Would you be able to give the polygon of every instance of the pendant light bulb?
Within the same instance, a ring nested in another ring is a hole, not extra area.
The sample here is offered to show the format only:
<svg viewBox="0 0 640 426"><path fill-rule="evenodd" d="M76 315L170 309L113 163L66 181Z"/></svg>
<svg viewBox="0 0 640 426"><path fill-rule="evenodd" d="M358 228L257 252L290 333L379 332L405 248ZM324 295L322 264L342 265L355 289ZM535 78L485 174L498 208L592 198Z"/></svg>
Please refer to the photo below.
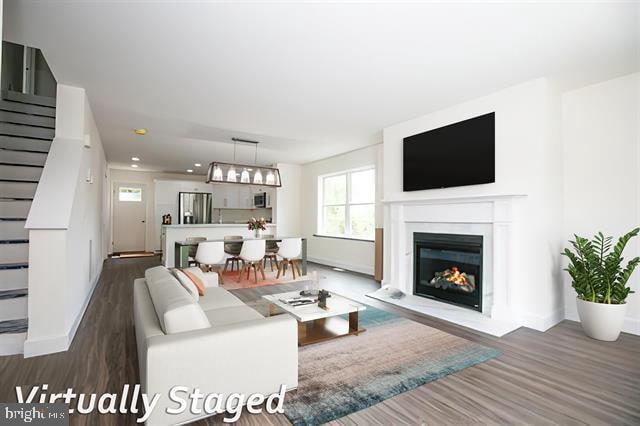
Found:
<svg viewBox="0 0 640 426"><path fill-rule="evenodd" d="M245 168L244 168L241 174L241 180L240 178L241 183L249 183L251 182L248 170Z"/></svg>
<svg viewBox="0 0 640 426"><path fill-rule="evenodd" d="M236 171L234 166L230 166L232 167L228 170L227 177L227 182L237 182L237 176Z"/></svg>
<svg viewBox="0 0 640 426"><path fill-rule="evenodd" d="M214 168L213 173L212 180L217 181L222 181L223 179L223 174L222 170L220 166L216 165Z"/></svg>
<svg viewBox="0 0 640 426"><path fill-rule="evenodd" d="M266 184L269 185L274 185L275 183L275 176L273 172L273 171L270 170L267 174L266 177Z"/></svg>
<svg viewBox="0 0 640 426"><path fill-rule="evenodd" d="M263 178L262 173L260 169L258 169L254 175L253 182L255 184L263 184Z"/></svg>

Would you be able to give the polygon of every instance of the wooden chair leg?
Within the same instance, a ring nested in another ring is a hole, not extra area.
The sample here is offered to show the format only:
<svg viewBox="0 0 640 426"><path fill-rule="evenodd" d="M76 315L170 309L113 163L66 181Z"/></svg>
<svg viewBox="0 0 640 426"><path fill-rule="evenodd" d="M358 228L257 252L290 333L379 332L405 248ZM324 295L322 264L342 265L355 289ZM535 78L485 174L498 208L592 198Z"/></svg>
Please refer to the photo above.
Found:
<svg viewBox="0 0 640 426"><path fill-rule="evenodd" d="M299 259L298 261L297 259L293 261L296 269L297 269L298 275L300 278L302 275L300 265Z"/></svg>
<svg viewBox="0 0 640 426"><path fill-rule="evenodd" d="M296 273L295 260L291 260L290 262L293 276L294 281L296 278Z"/></svg>
<svg viewBox="0 0 640 426"><path fill-rule="evenodd" d="M244 268L242 271L241 270L238 276L237 282L239 283L240 282L242 278L242 273L244 272Z"/></svg>
<svg viewBox="0 0 640 426"><path fill-rule="evenodd" d="M230 260L232 259L228 258L227 258L225 262L225 265L223 271L224 272L228 271L227 270L228 265Z"/></svg>
<svg viewBox="0 0 640 426"><path fill-rule="evenodd" d="M250 263L246 263L244 267L242 268L246 268L247 273L246 278L248 281L250 277L250 273L252 264Z"/></svg>
<svg viewBox="0 0 640 426"><path fill-rule="evenodd" d="M258 268L256 264L254 262L253 266L254 272L254 282L256 285L258 281L257 270ZM261 265L261 262L260 263Z"/></svg>
<svg viewBox="0 0 640 426"><path fill-rule="evenodd" d="M265 274L264 267L261 263L260 265L260 270L263 281L264 280L266 279Z"/></svg>
<svg viewBox="0 0 640 426"><path fill-rule="evenodd" d="M282 267L282 266L284 262L280 262L279 266L278 264L277 267L278 271L277 274L276 279L279 279L281 273Z"/></svg>

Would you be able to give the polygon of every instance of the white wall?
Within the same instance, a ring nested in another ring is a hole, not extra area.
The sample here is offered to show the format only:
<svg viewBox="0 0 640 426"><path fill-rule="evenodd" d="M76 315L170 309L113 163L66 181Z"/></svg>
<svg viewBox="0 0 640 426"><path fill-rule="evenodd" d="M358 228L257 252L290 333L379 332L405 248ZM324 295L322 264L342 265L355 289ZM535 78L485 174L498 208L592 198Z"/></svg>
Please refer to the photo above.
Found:
<svg viewBox="0 0 640 426"><path fill-rule="evenodd" d="M617 238L640 224L640 72L562 94L562 104L564 155L564 190L565 204L563 238L568 241L575 234L590 237L599 231ZM640 294L631 294L628 300L627 316L624 331L640 334ZM569 276L565 273L565 306L567 318L577 320L575 293L571 287ZM640 239L636 238L627 248L625 259L640 255ZM632 289L640 293L640 270L631 277Z"/></svg>
<svg viewBox="0 0 640 426"><path fill-rule="evenodd" d="M496 195L527 195L521 203L522 216L521 225L516 230L519 240L526 245L525 255L513 265L513 293L510 299L515 301L511 308L521 317L522 323L536 329L544 330L563 318L563 305L560 269L562 206L562 151L559 136L559 97L554 88L546 79L537 79L496 93L401 123L384 129L384 200L423 200L461 196ZM405 137L484 114L496 112L496 183L424 191L402 192L402 144ZM389 242L385 239L385 283L390 281L388 264L390 257ZM389 214L385 210L385 222Z"/></svg>
<svg viewBox="0 0 640 426"><path fill-rule="evenodd" d="M175 180L204 182L205 176L186 174L154 172L114 169L109 169L110 173L109 188L109 205L108 210L112 215L112 204L114 184L123 183L134 183L146 185L146 232L145 251L152 251L160 249L160 237L158 224L161 220L161 217L156 217L155 210L155 188L154 180L158 179L169 180ZM112 253L112 245L113 237L112 222L110 219L109 252ZM177 215L174 220L177 224Z"/></svg>
<svg viewBox="0 0 640 426"><path fill-rule="evenodd" d="M302 187L301 183L302 175L302 169L300 165L280 163L277 166L280 172L282 187L276 189L276 201L274 209L274 221L278 227L278 235L283 236L297 236L301 235L302 229L302 223L307 219L302 216L302 207L301 203Z"/></svg>
<svg viewBox="0 0 640 426"><path fill-rule="evenodd" d="M64 350L68 349L98 280L107 251L105 241L108 235L106 207L107 178L106 159L88 100L83 89L58 84L57 103L56 132L27 221L26 228L30 229L29 266L29 326L25 348L25 357ZM90 141L90 147L85 147L85 141Z"/></svg>
<svg viewBox="0 0 640 426"><path fill-rule="evenodd" d="M377 178L376 182L380 182L381 164L380 165L382 145L378 144L304 165L302 169L301 182L302 196L301 214L302 220L301 227L302 235L308 239L308 255L309 259L323 264L340 267L350 270L372 275L374 271L374 243L370 241L362 241L313 236L317 233L318 225L318 177L323 175L371 165L376 167ZM381 188L377 185L376 190L376 212L379 212Z"/></svg>

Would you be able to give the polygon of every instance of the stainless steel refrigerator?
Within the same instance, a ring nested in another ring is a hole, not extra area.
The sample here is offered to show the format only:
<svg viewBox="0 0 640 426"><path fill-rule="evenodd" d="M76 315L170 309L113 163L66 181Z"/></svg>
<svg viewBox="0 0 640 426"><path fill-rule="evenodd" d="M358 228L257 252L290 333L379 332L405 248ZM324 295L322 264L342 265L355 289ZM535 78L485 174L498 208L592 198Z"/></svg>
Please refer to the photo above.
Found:
<svg viewBox="0 0 640 426"><path fill-rule="evenodd" d="M212 223L212 193L190 192L179 192L179 224L199 224Z"/></svg>

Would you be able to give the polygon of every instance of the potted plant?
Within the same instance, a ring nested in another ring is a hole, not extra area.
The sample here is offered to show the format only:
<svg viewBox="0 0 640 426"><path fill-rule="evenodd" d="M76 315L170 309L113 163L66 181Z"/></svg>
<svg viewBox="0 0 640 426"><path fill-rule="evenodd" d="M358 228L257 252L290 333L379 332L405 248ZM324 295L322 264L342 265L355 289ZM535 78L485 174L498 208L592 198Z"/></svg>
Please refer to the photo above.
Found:
<svg viewBox="0 0 640 426"><path fill-rule="evenodd" d="M267 230L266 229L266 220L263 218L257 219L253 217L247 222L248 224L248 228L249 230L253 230L255 232L255 236L256 238L260 238L261 231Z"/></svg>
<svg viewBox="0 0 640 426"><path fill-rule="evenodd" d="M640 261L639 256L632 259L622 268L623 259L622 254L628 242L640 232L640 228L636 228L619 238L618 242L612 248L612 237L606 237L600 232L591 240L575 235L575 240L570 242L573 247L574 251L566 248L562 254L569 258L569 265L565 270L569 273L572 279L572 286L577 294L577 308L583 329L587 335L595 339L606 341L615 341L621 332L626 311L626 299L631 290L627 284L632 274Z"/></svg>

